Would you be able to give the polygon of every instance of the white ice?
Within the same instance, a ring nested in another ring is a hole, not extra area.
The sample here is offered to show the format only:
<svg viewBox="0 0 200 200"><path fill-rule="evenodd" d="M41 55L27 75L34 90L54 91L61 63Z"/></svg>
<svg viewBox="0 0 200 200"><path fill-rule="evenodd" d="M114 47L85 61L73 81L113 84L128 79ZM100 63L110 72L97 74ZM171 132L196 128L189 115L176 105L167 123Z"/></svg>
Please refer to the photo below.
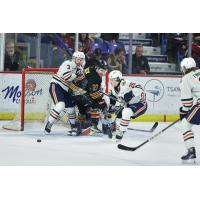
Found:
<svg viewBox="0 0 200 200"><path fill-rule="evenodd" d="M180 158L186 151L182 137L182 130L180 122L176 124L151 141L140 148L133 152L124 151L117 148L117 143L112 141L105 136L104 137L84 136L74 137L66 135L67 130L63 127L54 126L52 130L53 135L47 136L43 134L44 125L39 123L33 123L31 127L22 132L18 131L11 131L0 128L0 166L25 166L29 165L33 166L37 165L42 166L89 166L151 166L149 165L158 166L169 166L183 165ZM136 146L164 128L172 122L166 123L159 122L157 129L152 133L148 133L132 131L129 130L125 135L121 143L131 146ZM200 141L199 126L193 127L195 135L195 142L197 153L197 165L199 165L200 148L199 141ZM143 123L145 122L136 122L131 124L130 127L140 129L150 129L154 122ZM43 141L40 143L36 142L39 137ZM0 126L1 128L5 121L0 121Z"/></svg>

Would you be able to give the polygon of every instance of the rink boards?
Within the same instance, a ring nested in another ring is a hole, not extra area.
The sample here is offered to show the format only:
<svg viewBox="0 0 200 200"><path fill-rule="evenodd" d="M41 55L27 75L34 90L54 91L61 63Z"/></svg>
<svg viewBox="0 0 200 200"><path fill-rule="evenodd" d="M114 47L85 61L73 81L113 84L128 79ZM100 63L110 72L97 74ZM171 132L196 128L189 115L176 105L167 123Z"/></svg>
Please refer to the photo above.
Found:
<svg viewBox="0 0 200 200"><path fill-rule="evenodd" d="M148 104L148 109L146 114L133 121L172 121L178 118L178 112L180 105L180 87L179 89L180 77L178 76L149 76L123 76L127 79L143 86L145 91ZM21 88L21 73L0 73L0 89L1 93L0 98L0 119L12 119L19 108L20 104ZM43 118L45 114L41 111L42 107L46 107L46 100L44 100L43 93L38 92L33 94L33 98L26 102L29 106L30 104L33 109L35 113L30 113L25 117L28 119L39 119ZM47 88L43 89L44 85L39 82L36 87L36 91L47 90ZM42 102L40 106L36 105L38 101Z"/></svg>

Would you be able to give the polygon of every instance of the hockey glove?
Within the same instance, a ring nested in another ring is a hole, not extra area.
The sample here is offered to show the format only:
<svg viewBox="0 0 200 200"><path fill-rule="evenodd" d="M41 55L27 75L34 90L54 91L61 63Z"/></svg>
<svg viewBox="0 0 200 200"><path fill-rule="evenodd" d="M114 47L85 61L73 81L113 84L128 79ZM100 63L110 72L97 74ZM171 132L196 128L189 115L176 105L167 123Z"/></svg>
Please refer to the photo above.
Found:
<svg viewBox="0 0 200 200"><path fill-rule="evenodd" d="M74 80L79 81L85 78L85 76L83 70L80 68L78 68L76 72L76 79Z"/></svg>
<svg viewBox="0 0 200 200"><path fill-rule="evenodd" d="M104 99L102 99L98 101L99 106L98 104L98 106L101 110L105 110L107 107L107 105Z"/></svg>
<svg viewBox="0 0 200 200"><path fill-rule="evenodd" d="M132 91L129 92L124 95L124 100L127 104L134 96L132 92Z"/></svg>
<svg viewBox="0 0 200 200"><path fill-rule="evenodd" d="M186 117L186 116L188 112L183 110L183 107L180 107L179 111L180 119L181 120Z"/></svg>

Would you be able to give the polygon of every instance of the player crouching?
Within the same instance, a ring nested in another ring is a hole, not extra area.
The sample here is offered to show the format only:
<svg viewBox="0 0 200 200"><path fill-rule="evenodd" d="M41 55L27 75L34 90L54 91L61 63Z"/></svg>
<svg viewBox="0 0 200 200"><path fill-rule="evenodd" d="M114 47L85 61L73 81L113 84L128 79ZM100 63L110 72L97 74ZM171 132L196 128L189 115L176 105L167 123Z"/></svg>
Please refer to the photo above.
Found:
<svg viewBox="0 0 200 200"><path fill-rule="evenodd" d="M185 163L194 163L196 158L196 151L194 145L194 135L192 131L192 126L195 125L200 125L200 69L196 69L196 64L193 58L189 57L191 58L184 58L181 63L181 71L182 71L184 75L181 82L180 86L181 92L181 98L182 106L180 109L180 117L182 124L184 132L183 134L183 138L185 145L187 149L187 153L183 156L181 158L184 164Z"/></svg>
<svg viewBox="0 0 200 200"><path fill-rule="evenodd" d="M101 92L102 88L102 77L105 76L106 70L106 66L100 63L98 64L97 62L97 65L92 65L86 66L85 70L84 71L85 78L80 81L76 82L76 84L84 90L85 90L87 94L78 96L73 96L74 101L78 108L79 112L78 119L82 129L82 134L84 135L88 135L103 136L102 131L98 128L99 120L100 119L102 119L103 133L106 133L108 129L106 122L108 121L105 118L109 105L109 98ZM88 128L85 132L84 128L85 129ZM107 130L104 132L105 128Z"/></svg>
<svg viewBox="0 0 200 200"><path fill-rule="evenodd" d="M134 119L145 113L147 109L147 104L145 96L146 96L144 91L142 87L139 85L128 80L124 80L122 77L122 73L118 70L114 70L109 73L109 80L111 84L112 88L111 89L111 105L115 105L115 107L119 110L116 112L120 111L116 117L121 118L119 128L115 131L112 134L112 139L114 139L121 140L123 136L126 131L132 117ZM116 101L114 100L113 99L116 99Z"/></svg>

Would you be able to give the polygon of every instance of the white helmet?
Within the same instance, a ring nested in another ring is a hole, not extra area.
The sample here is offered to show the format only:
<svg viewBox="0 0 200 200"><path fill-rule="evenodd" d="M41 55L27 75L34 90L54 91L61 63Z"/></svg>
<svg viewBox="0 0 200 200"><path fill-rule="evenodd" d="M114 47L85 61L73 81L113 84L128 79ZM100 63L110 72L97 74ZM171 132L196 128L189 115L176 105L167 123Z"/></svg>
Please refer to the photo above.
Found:
<svg viewBox="0 0 200 200"><path fill-rule="evenodd" d="M187 70L192 68L196 68L196 63L194 59L190 57L188 58L184 58L181 62L180 67L181 65L181 71L184 73L186 73Z"/></svg>
<svg viewBox="0 0 200 200"><path fill-rule="evenodd" d="M82 65L85 64L85 56L83 52L77 51L75 52L74 52L72 56L72 59L75 63L76 59L77 58L78 58L82 60Z"/></svg>
<svg viewBox="0 0 200 200"><path fill-rule="evenodd" d="M109 75L109 79L115 79L116 81L120 81L122 78L122 73L118 70L114 70L110 72Z"/></svg>

